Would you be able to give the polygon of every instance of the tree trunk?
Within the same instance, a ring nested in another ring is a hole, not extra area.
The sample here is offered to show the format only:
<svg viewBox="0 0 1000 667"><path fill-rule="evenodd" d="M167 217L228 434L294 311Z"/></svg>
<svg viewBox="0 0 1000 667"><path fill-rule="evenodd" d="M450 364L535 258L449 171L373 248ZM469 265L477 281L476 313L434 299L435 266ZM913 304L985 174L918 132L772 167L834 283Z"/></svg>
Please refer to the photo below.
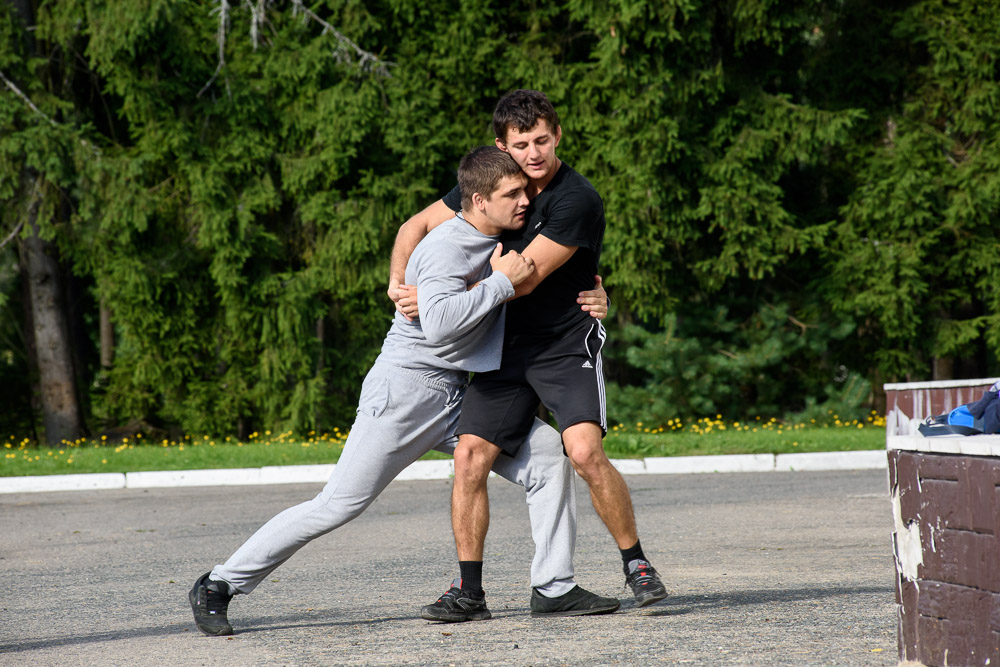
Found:
<svg viewBox="0 0 1000 667"><path fill-rule="evenodd" d="M321 316L316 319L316 324L315 328L319 351L316 366L316 374L320 375L324 369L325 361L325 348L324 344L325 340L325 317Z"/></svg>
<svg viewBox="0 0 1000 667"><path fill-rule="evenodd" d="M112 321L111 312L107 305L103 296L100 302L99 312L100 316L99 332L100 342L100 365L102 370L107 370L111 368L113 364L114 350L114 331Z"/></svg>
<svg viewBox="0 0 1000 667"><path fill-rule="evenodd" d="M10 4L12 5L21 21L22 25L24 29L21 34L25 46L31 54L37 56L36 43L34 35L35 25L35 16L33 4L31 0L10 0Z"/></svg>
<svg viewBox="0 0 1000 667"><path fill-rule="evenodd" d="M22 325L22 334L26 351L28 375L28 385L33 388L37 388L37 371L38 367L31 308L30 307L31 300L29 286L23 260L23 247L21 253L21 301L24 314ZM36 442L40 441L37 426L37 416L42 413L41 405L37 391L30 391L28 400L30 427L30 439Z"/></svg>
<svg viewBox="0 0 1000 667"><path fill-rule="evenodd" d="M954 379L954 359L950 357L936 357L932 359L932 380L947 380Z"/></svg>
<svg viewBox="0 0 1000 667"><path fill-rule="evenodd" d="M64 440L73 441L82 435L82 423L75 384L75 378L69 339L69 329L64 306L64 298L58 263L54 256L54 249L39 237L37 221L40 197L32 197L27 215L31 233L21 246L23 268L28 285L30 319L32 323L38 374L39 392L42 408L45 439L49 446L57 446Z"/></svg>

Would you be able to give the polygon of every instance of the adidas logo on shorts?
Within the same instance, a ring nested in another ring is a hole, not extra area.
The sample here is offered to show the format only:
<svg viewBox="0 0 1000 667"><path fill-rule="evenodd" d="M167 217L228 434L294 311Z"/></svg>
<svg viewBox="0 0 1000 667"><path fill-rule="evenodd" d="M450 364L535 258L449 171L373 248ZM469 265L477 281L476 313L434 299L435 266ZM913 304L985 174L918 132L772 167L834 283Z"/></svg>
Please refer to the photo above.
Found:
<svg viewBox="0 0 1000 667"><path fill-rule="evenodd" d="M582 368L593 368L593 367L589 360L585 360L582 366Z"/></svg>

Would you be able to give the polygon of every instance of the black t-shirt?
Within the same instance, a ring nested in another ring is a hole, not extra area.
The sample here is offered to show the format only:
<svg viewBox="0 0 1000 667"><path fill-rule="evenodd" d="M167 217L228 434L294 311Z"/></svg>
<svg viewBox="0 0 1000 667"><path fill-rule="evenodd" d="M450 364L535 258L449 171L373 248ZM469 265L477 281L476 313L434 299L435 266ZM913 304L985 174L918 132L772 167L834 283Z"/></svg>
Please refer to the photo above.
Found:
<svg viewBox="0 0 1000 667"><path fill-rule="evenodd" d="M548 185L532 201L526 213L526 223L520 230L504 231L500 238L505 252L512 250L522 252L538 234L560 244L578 247L572 256L534 289L532 293L511 301L507 306L506 329L508 343L515 336L535 338L559 336L592 319L575 301L580 291L593 289L598 267L605 227L605 220L602 200L590 182L564 162ZM461 211L461 192L457 186L441 199L453 210Z"/></svg>

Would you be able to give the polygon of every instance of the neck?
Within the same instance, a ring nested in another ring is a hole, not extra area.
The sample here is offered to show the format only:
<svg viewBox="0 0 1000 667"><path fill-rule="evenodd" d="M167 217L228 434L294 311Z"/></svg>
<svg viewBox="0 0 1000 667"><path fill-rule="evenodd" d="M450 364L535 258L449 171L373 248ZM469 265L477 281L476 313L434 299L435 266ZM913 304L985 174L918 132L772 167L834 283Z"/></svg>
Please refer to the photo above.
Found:
<svg viewBox="0 0 1000 667"><path fill-rule="evenodd" d="M545 188L551 181L560 169L562 163L560 159L556 157L555 161L554 168L541 179L529 179L529 183L526 189L530 199L533 198Z"/></svg>
<svg viewBox="0 0 1000 667"><path fill-rule="evenodd" d="M476 209L470 210L463 208L462 212L462 216L466 222L483 234L489 236L496 236L500 234L502 230L489 222L488 218Z"/></svg>

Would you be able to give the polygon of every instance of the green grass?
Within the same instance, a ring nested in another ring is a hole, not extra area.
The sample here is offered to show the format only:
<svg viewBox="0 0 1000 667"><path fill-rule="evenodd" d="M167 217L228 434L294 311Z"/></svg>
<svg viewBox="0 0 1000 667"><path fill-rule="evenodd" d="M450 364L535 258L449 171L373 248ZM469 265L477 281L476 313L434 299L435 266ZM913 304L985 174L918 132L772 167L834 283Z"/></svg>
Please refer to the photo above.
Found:
<svg viewBox="0 0 1000 667"><path fill-rule="evenodd" d="M336 428L332 434L311 434L301 439L290 434L253 434L248 441L238 442L230 438L212 439L207 436L187 437L180 441L151 443L140 436L115 443L83 440L52 449L10 436L4 444L4 458L0 463L0 476L8 476L232 468L336 463L347 436ZM661 427L614 425L603 441L609 458L645 458L649 457L868 450L885 449L884 419L873 416L864 421L841 422L835 415L829 425L783 424L772 419L741 423L705 418L689 425L673 420ZM423 459L444 459L449 457L431 451Z"/></svg>
<svg viewBox="0 0 1000 667"><path fill-rule="evenodd" d="M885 429L868 426L861 429L812 427L793 431L760 430L756 432L715 431L707 434L685 432L679 433L634 433L612 434L605 440L605 448L610 458L635 458L742 454L844 451L885 449Z"/></svg>

